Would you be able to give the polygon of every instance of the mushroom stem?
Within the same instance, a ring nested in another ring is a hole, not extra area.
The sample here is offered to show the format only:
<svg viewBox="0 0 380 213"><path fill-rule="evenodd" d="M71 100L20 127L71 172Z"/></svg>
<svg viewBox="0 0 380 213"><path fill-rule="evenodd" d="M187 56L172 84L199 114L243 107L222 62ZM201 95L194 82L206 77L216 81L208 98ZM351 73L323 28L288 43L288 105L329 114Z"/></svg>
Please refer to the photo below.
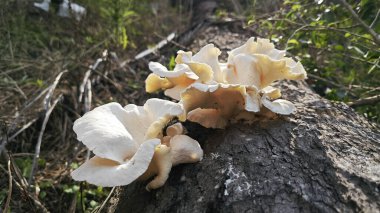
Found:
<svg viewBox="0 0 380 213"><path fill-rule="evenodd" d="M148 183L146 187L146 188L149 192L152 189L156 189L164 185L164 184L168 178L172 166L171 157L171 151L170 147L160 144L162 145L157 146L152 160L147 171L146 175L143 176L148 177L149 177L153 175L156 175L153 180Z"/></svg>

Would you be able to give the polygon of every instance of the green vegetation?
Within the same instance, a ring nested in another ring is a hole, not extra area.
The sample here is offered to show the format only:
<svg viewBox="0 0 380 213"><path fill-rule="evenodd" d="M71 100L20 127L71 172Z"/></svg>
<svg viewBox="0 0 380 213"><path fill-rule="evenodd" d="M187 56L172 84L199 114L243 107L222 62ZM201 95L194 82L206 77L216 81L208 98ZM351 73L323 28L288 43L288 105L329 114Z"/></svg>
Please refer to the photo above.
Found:
<svg viewBox="0 0 380 213"><path fill-rule="evenodd" d="M248 20L248 25L254 28L260 36L268 37L290 53L300 59L309 74L309 82L316 91L327 98L336 101L342 101L353 104L356 100L380 95L380 43L376 43L371 34L353 18L351 13L342 5L331 1L303 1L287 0L276 13L257 14L253 13ZM380 2L376 1L365 0L358 2L351 1L351 5L362 20L376 32L380 33L380 19L379 14ZM373 121L380 122L380 105L378 100L372 104L357 106L357 110Z"/></svg>

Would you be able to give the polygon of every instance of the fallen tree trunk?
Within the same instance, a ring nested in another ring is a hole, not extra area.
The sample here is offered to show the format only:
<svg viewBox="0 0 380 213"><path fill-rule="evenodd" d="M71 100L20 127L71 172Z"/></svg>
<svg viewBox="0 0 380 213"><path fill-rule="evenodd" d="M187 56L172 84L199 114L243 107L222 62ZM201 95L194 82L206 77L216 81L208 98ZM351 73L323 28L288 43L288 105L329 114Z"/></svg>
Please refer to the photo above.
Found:
<svg viewBox="0 0 380 213"><path fill-rule="evenodd" d="M296 104L297 112L290 116L280 116L273 119L261 121L250 125L241 123L230 125L224 130L212 130L190 125L192 136L200 142L205 152L204 159L199 163L178 166L172 169L169 179L163 187L150 193L145 190L145 183L135 183L128 186L118 188L109 208L110 212L314 212L375 212L380 210L380 137L379 128L355 113L353 109L342 103L332 103L322 98L310 89L305 82L283 82L278 85L282 89L284 99L289 100ZM217 43L221 41L220 36L229 36L226 41L231 45L237 46L247 39L239 35L220 30L218 34L207 37ZM202 36L202 40L195 41L195 45L210 42ZM204 31L212 31L217 29L213 28ZM215 44L220 47L225 44Z"/></svg>

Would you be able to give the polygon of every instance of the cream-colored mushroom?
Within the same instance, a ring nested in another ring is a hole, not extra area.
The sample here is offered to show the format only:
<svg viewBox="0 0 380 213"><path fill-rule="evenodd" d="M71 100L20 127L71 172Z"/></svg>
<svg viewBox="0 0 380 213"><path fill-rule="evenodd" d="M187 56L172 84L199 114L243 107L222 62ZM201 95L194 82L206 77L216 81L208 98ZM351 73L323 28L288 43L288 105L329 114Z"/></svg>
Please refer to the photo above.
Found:
<svg viewBox="0 0 380 213"><path fill-rule="evenodd" d="M268 86L264 88L260 91L265 94L269 97L269 98L274 99L280 98L282 94L281 95L281 90L277 88L270 86Z"/></svg>
<svg viewBox="0 0 380 213"><path fill-rule="evenodd" d="M198 143L187 136L183 135L184 128L178 123L167 128L166 136L164 137L163 130L168 123L176 116L183 114L183 106L180 104L158 99L149 99L144 106L138 106L130 104L123 108L117 103L111 103L98 107L87 113L81 118L74 122L74 130L77 134L78 140L82 141L95 155L95 156L71 173L74 180L84 181L101 186L115 186L126 185L138 178L155 176L147 186L148 189L154 189L163 185L167 179L172 166L179 163L196 162L195 158L185 157L196 152L197 159L200 160L203 152ZM188 160L178 162L178 154ZM198 144L198 150L194 150L194 145L188 145L192 143Z"/></svg>
<svg viewBox="0 0 380 213"><path fill-rule="evenodd" d="M264 106L271 111L278 114L287 115L291 114L295 111L295 107L294 104L289 101L281 99L273 100L275 101L270 101L268 96L265 93L262 97L261 101Z"/></svg>
<svg viewBox="0 0 380 213"><path fill-rule="evenodd" d="M194 163L202 160L203 156L203 151L200 146L198 142L195 140L186 135L174 135L170 141L171 155L171 161L173 165L174 166L180 164L190 163Z"/></svg>
<svg viewBox="0 0 380 213"><path fill-rule="evenodd" d="M176 136L174 135L179 135L184 133L184 128L181 123L177 122L179 123L176 123L168 127L167 127L166 131L166 135L172 137Z"/></svg>
<svg viewBox="0 0 380 213"><path fill-rule="evenodd" d="M168 135L164 137L165 144L157 145L152 161L147 170L141 177L142 180L145 180L153 176L155 176L153 180L149 182L149 183L146 187L147 190L155 189L161 187L165 183L169 176L172 166L185 163L194 163L202 160L203 156L203 151L197 141L183 134L184 129L181 123L177 123L168 127L166 131L166 135Z"/></svg>
<svg viewBox="0 0 380 213"><path fill-rule="evenodd" d="M297 62L290 58L284 57L286 51L275 49L273 44L267 39L258 39L250 38L245 44L229 52L229 55L226 68L223 72L225 75L226 82L233 84L238 84L251 86L252 85L256 86L258 89L262 89L268 86L273 82L277 80L287 79L292 80L301 80L306 78L306 73L301 63Z"/></svg>
<svg viewBox="0 0 380 213"><path fill-rule="evenodd" d="M143 107L130 104L124 108L116 103L110 103L96 108L75 121L73 128L77 135L78 139L84 143L95 155L95 157L86 162L71 174L75 180L85 180L91 183L103 186L107 186L126 185L143 174L148 167L153 155L155 148L160 142L162 135L162 130L169 121L174 117L183 113L182 105L175 103L158 99L149 99ZM107 171L101 179L102 172L94 172L97 171ZM91 176L90 170L99 176Z"/></svg>
<svg viewBox="0 0 380 213"><path fill-rule="evenodd" d="M72 179L79 181L86 181L92 184L107 187L119 186L124 185L128 185L146 172L151 162L153 156L155 152L155 147L159 145L160 141L159 139L152 139L148 140L141 145L134 155L125 155L126 159L122 161L116 161L113 155L107 158L103 158L98 156L94 156L78 168L71 173Z"/></svg>
<svg viewBox="0 0 380 213"><path fill-rule="evenodd" d="M259 105L260 97L257 91L254 87L246 87L238 85L226 84L205 85L207 84L194 83L185 91L181 95L181 103L183 104L188 120L198 123L206 127L219 128L223 128L228 124L228 120L239 113L240 111L245 110L253 112L259 112Z"/></svg>
<svg viewBox="0 0 380 213"><path fill-rule="evenodd" d="M155 62L150 62L149 67L152 72L147 78L145 82L146 86L146 92L151 93L161 89L161 90L165 90L165 95L166 95L174 99L179 100L180 96L180 92L181 92L187 87L196 81L199 77L192 72L188 66L184 64L180 64L176 65L173 71L168 71L168 69L159 63Z"/></svg>
<svg viewBox="0 0 380 213"><path fill-rule="evenodd" d="M221 69L219 64L218 57L222 52L212 44L209 44L200 49L200 51L193 56L191 52L178 51L176 60L175 60L177 64L187 64L193 72L199 76L201 80L201 83L217 82L224 83L224 77Z"/></svg>

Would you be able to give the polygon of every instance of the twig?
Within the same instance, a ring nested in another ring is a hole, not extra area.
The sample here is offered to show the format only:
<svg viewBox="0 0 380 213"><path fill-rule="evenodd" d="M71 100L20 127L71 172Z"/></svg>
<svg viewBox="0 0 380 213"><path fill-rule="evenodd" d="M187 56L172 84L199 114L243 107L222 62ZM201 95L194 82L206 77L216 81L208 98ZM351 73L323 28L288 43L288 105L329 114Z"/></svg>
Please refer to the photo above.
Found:
<svg viewBox="0 0 380 213"><path fill-rule="evenodd" d="M28 184L26 180L22 175L20 170L15 163L13 157L13 155L9 155L9 154L7 155L11 161L12 168L16 177L20 180L20 186L22 186L25 190L26 192L27 190Z"/></svg>
<svg viewBox="0 0 380 213"><path fill-rule="evenodd" d="M4 209L4 212L7 213L8 211L9 206L10 204L12 193L12 187L13 189L12 181L13 179L11 171L11 162L9 158L8 161L8 176L9 178L8 183L9 181L8 186L8 194Z"/></svg>
<svg viewBox="0 0 380 213"><path fill-rule="evenodd" d="M129 99L129 97L121 90L119 85L114 81L107 76L96 70L93 71L98 74L98 75L102 77L113 85L118 93L120 93L120 96L121 94L124 98Z"/></svg>
<svg viewBox="0 0 380 213"><path fill-rule="evenodd" d="M182 50L187 50L189 49L185 46L179 43L174 41L175 40L168 40L170 44L171 43L175 45L175 46L179 46L177 47L184 49ZM154 32L155 35L161 39L167 39L167 38L161 35L160 35L156 32Z"/></svg>
<svg viewBox="0 0 380 213"><path fill-rule="evenodd" d="M83 213L85 212L85 206L83 196L83 188L84 182L81 182L80 185L80 198L81 208Z"/></svg>
<svg viewBox="0 0 380 213"><path fill-rule="evenodd" d="M98 58L93 65L90 65L88 70L86 72L81 85L80 86L80 94L78 100L80 102L82 102L83 95L85 90L85 87L90 76L92 71L95 71L100 64L100 63L105 61L107 59L102 58Z"/></svg>
<svg viewBox="0 0 380 213"><path fill-rule="evenodd" d="M305 25L297 29L291 34L286 43L285 51L286 50L288 50L288 46L289 42L297 32L307 27L309 27L309 25Z"/></svg>
<svg viewBox="0 0 380 213"><path fill-rule="evenodd" d="M281 19L271 18L273 19L268 19L268 21L284 21L297 26L300 26L301 29L305 31L312 31L327 30L331 30L344 33L349 33L353 36L371 41L373 41L373 39L366 37L363 36L347 30L348 29L354 28L359 26L361 25L354 25L346 27L335 27L337 28L332 27L328 27L324 26L320 27L316 27L308 25L301 24L290 20L288 19ZM308 28L304 27L307 26Z"/></svg>
<svg viewBox="0 0 380 213"><path fill-rule="evenodd" d="M2 139L2 143L0 145L0 155L1 157L2 153L6 153L6 146L5 146L8 142L9 141L8 134L7 126L5 122L1 122L0 124L1 126L0 125L1 130L0 128L1 133L4 133L4 135L0 135L0 137L5 137Z"/></svg>
<svg viewBox="0 0 380 213"><path fill-rule="evenodd" d="M380 87L376 87L378 88L374 88L367 90L369 91L365 91L364 93L361 94L364 95L377 91L379 91L380 89Z"/></svg>
<svg viewBox="0 0 380 213"><path fill-rule="evenodd" d="M26 124L19 130L15 133L9 138L8 142L14 140L16 137L17 136L22 132L28 128L39 119L37 118L36 118L32 120Z"/></svg>
<svg viewBox="0 0 380 213"><path fill-rule="evenodd" d="M34 153L13 153L12 156L17 157L32 156L34 156Z"/></svg>
<svg viewBox="0 0 380 213"><path fill-rule="evenodd" d="M85 74L81 85L80 86L79 90L80 92L78 99L78 102L82 102L82 98L85 91L85 86L91 74L92 69L88 69L90 70L87 70Z"/></svg>
<svg viewBox="0 0 380 213"><path fill-rule="evenodd" d="M29 193L27 189L26 191L26 187L24 183L22 183L21 184L18 182L13 178L13 182L14 182L16 187L21 191L29 198L28 201L32 200L33 202L39 210L40 209L42 213L47 213L49 212L43 204L34 196ZM15 165L13 161L12 156L10 156L10 158L11 166L16 175L20 180L22 182L24 181L25 182L18 172L19 172L17 168L13 165ZM4 168L0 165L0 169L1 169L6 173L8 174L9 172ZM31 203L30 204L31 206Z"/></svg>
<svg viewBox="0 0 380 213"><path fill-rule="evenodd" d="M353 36L363 39L371 41L374 41L371 38L365 37L361 35L355 33L344 29L329 27L310 27L312 28L302 29L306 31L307 31L311 30L309 31L322 31L320 30L335 31L345 33L349 33Z"/></svg>
<svg viewBox="0 0 380 213"><path fill-rule="evenodd" d="M42 141L42 137L51 113L59 101L61 100L62 94L59 95L59 96L53 103L47 111L45 115L45 116L41 129L36 146L35 151L35 155L33 159L33 162L30 175L28 181L29 185L30 183L31 185L35 170L37 166L37 162L39 158L41 145Z"/></svg>
<svg viewBox="0 0 380 213"><path fill-rule="evenodd" d="M313 74L310 74L309 72L308 77L318 80L322 81L331 86L342 89L348 91L348 93L352 95L352 96L356 96L356 95L349 91L350 90L343 85L341 85L332 81L321 77Z"/></svg>
<svg viewBox="0 0 380 213"><path fill-rule="evenodd" d="M352 102L348 102L347 104L352 107L356 107L360 106L376 104L379 102L380 102L380 95L375 95L375 96L364 98L362 98Z"/></svg>
<svg viewBox="0 0 380 213"><path fill-rule="evenodd" d="M92 98L91 81L89 80L87 80L86 89L86 95L84 101L85 108L84 109L85 113L89 112L91 110ZM91 152L90 149L87 149L86 160L87 161L89 160Z"/></svg>
<svg viewBox="0 0 380 213"><path fill-rule="evenodd" d="M380 45L380 35L376 33L373 29L364 22L352 8L345 0L338 0L349 12L350 13L352 18L356 20L361 26L367 30L369 34L373 37L374 41L377 45Z"/></svg>
<svg viewBox="0 0 380 213"><path fill-rule="evenodd" d="M84 52L80 55L80 58L86 55L86 54L91 52L95 49L99 47L104 44L108 39L109 41L109 38L113 36L110 35L102 41L96 44Z"/></svg>
<svg viewBox="0 0 380 213"><path fill-rule="evenodd" d="M9 24L6 25L8 25L7 28L7 35L9 43L9 48L12 61L14 60L13 43L12 45L11 34L9 28ZM4 18L4 13L2 9L1 11L1 16L3 24L7 23L6 22Z"/></svg>
<svg viewBox="0 0 380 213"><path fill-rule="evenodd" d="M13 72L14 72L28 68L32 66L33 65L25 65L15 68L4 71L0 73L0 75L7 75Z"/></svg>
<svg viewBox="0 0 380 213"><path fill-rule="evenodd" d="M176 37L176 35L173 31L173 33L169 34L166 38L162 40L153 47L151 48L149 48L141 52L134 57L135 60L139 60L139 59L143 58L148 55L154 53L158 50L165 46L172 40Z"/></svg>
<svg viewBox="0 0 380 213"><path fill-rule="evenodd" d="M53 83L49 88L49 90L46 96L45 97L44 102L45 110L48 110L50 107L51 97L52 99L53 93L55 89L58 84L61 77L64 73L68 72L69 71L65 70L61 72L60 72L55 79Z"/></svg>
<svg viewBox="0 0 380 213"><path fill-rule="evenodd" d="M46 88L40 93L32 100L27 103L20 112L18 117L16 117L10 126L10 127L7 132L7 134L10 134L16 127L19 121L22 116L21 116L26 110L28 108L32 105L48 91L49 87L47 88ZM1 145L0 146L0 153L2 153L3 152L5 147L9 141L2 141ZM12 136L11 138L13 139Z"/></svg>
<svg viewBox="0 0 380 213"><path fill-rule="evenodd" d="M94 211L91 212L93 213L100 213L101 211L105 206L111 197L116 187L113 187L106 199L104 200L102 204L99 208L94 210Z"/></svg>
<svg viewBox="0 0 380 213"><path fill-rule="evenodd" d="M377 13L374 19L370 25L369 27L372 28L376 22L380 14L380 8L377 12Z"/></svg>

